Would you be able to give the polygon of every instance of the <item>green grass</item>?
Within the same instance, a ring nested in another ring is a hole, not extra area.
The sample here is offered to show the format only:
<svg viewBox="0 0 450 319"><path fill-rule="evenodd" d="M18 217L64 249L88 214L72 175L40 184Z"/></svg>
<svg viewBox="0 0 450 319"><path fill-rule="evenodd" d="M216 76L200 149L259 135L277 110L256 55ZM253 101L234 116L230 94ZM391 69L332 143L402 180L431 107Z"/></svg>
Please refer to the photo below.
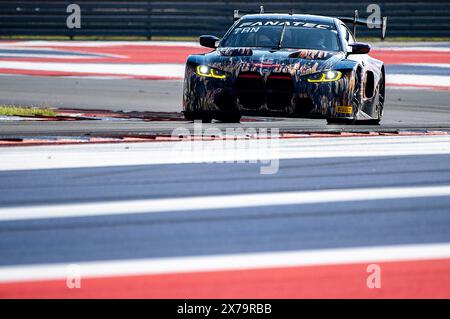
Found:
<svg viewBox="0 0 450 319"><path fill-rule="evenodd" d="M0 105L0 116L12 116L35 117L43 116L48 117L56 117L57 115L53 110L46 108L36 108L24 107L9 105Z"/></svg>

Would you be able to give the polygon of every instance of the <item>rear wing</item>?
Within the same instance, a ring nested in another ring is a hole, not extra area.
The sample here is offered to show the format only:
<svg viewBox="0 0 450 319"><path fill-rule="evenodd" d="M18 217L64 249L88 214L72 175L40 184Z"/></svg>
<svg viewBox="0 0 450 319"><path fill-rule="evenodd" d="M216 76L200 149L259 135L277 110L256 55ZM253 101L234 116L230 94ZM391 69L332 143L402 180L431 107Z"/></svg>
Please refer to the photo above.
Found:
<svg viewBox="0 0 450 319"><path fill-rule="evenodd" d="M358 11L359 10L355 10L354 12L354 16L352 17L337 17L343 22L352 23L353 25L353 35L356 39L356 26L359 25L364 25L368 27L369 28L376 28L381 30L381 39L384 40L386 35L387 23L387 17L382 17L379 21L373 22L369 22L367 18L359 18Z"/></svg>
<svg viewBox="0 0 450 319"><path fill-rule="evenodd" d="M359 18L358 10L354 10L354 17L338 17L342 22L353 23L353 35L356 39L356 25L364 25L370 28L374 28L381 29L381 39L384 40L386 35L387 23L387 17L383 17L374 23L375 22L368 22L367 18ZM240 19L244 15L250 13L255 13L253 12L244 12L244 14L240 14L243 12L238 10L234 10L233 19L233 23ZM262 14L264 13L264 8L261 4L259 13ZM288 13L293 15L293 9Z"/></svg>

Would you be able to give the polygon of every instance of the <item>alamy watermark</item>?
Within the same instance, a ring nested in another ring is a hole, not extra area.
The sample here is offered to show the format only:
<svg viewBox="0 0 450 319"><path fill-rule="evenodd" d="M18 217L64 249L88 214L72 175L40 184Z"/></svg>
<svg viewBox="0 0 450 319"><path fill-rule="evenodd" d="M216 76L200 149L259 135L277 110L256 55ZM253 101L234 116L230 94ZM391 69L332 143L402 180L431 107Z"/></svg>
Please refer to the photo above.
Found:
<svg viewBox="0 0 450 319"><path fill-rule="evenodd" d="M79 5L77 4L69 4L66 9L66 12L71 14L67 17L66 22L66 24L67 28L72 29L80 29L81 27L81 9Z"/></svg>
<svg viewBox="0 0 450 319"><path fill-rule="evenodd" d="M175 128L172 133L172 138L176 138L183 137L183 142L175 143L171 150L171 161L176 162L213 163L241 163L260 164L260 174L276 174L279 169L279 128L226 128L223 130L217 127L211 127L203 128L202 121L195 121L193 127L193 132L184 127Z"/></svg>
<svg viewBox="0 0 450 319"><path fill-rule="evenodd" d="M66 269L66 284L67 288L72 289L77 289L81 288L81 266L76 264L70 264Z"/></svg>
<svg viewBox="0 0 450 319"><path fill-rule="evenodd" d="M366 269L366 272L370 273L366 280L366 284L369 289L372 289L381 288L381 267L377 264L369 264Z"/></svg>
<svg viewBox="0 0 450 319"><path fill-rule="evenodd" d="M380 28L381 20L381 9L379 5L377 4L369 4L366 9L366 12L370 14L367 19L367 26L369 29Z"/></svg>

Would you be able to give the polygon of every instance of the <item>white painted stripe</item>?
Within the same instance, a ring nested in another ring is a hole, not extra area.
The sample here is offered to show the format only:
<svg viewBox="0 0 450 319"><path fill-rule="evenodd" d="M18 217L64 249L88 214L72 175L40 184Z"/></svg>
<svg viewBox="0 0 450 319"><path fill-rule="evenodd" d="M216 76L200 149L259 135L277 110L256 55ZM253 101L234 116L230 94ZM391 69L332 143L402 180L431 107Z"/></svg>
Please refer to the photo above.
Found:
<svg viewBox="0 0 450 319"><path fill-rule="evenodd" d="M450 154L450 136L392 137L320 138L258 140L173 142L112 144L66 145L28 147L0 148L0 171L15 170L69 168L118 166L193 163L268 161L272 159L313 158L380 156L423 155L436 154ZM215 124L202 126L204 130L214 128L221 129L225 132L226 125ZM186 127L193 127L190 123ZM178 126L178 133L182 133ZM200 128L198 134L202 134Z"/></svg>
<svg viewBox="0 0 450 319"><path fill-rule="evenodd" d="M62 47L98 47L129 46L168 46L201 47L198 42L190 41L42 41L28 41L6 42L1 42L0 47L41 47L49 47L53 46Z"/></svg>
<svg viewBox="0 0 450 319"><path fill-rule="evenodd" d="M124 76L126 75L118 76L107 76L109 75L101 76L94 75L84 76L75 76L69 75L67 76L59 76L60 78L79 79L99 80L111 80L128 79L132 79L136 78L132 76Z"/></svg>
<svg viewBox="0 0 450 319"><path fill-rule="evenodd" d="M395 63L398 64L410 66L424 66L428 67L443 68L450 68L450 62L449 64L443 63ZM414 69L411 70L414 71Z"/></svg>
<svg viewBox="0 0 450 319"><path fill-rule="evenodd" d="M386 74L386 84L389 85L395 84L408 85L426 85L433 86L450 87L450 76L423 75L407 74ZM413 68L411 72L414 72Z"/></svg>
<svg viewBox="0 0 450 319"><path fill-rule="evenodd" d="M177 77L183 77L185 68L184 64L134 64L104 63L79 63L45 62L0 61L0 68L21 70L44 71L69 72L74 74L81 73L108 74L114 74L140 76L154 76Z"/></svg>
<svg viewBox="0 0 450 319"><path fill-rule="evenodd" d="M337 202L378 200L450 196L450 186L405 187L372 188L305 191L278 192L231 195L184 197L161 199L132 200L66 204L0 208L0 221L12 221L34 219L80 217L114 215L192 211L219 209L228 209L248 207L258 207L292 205L313 204Z"/></svg>
<svg viewBox="0 0 450 319"><path fill-rule="evenodd" d="M285 267L331 265L365 263L395 262L408 261L445 259L450 258L450 243L428 244L346 248L295 251L288 251L264 253L254 253L219 255L146 259L98 262L86 262L76 263L79 267L82 278L109 277L136 275L145 275L234 270L257 269ZM75 263L67 264L62 263L58 264L43 264L37 265L0 267L0 283L14 282L65 279L69 273L69 266Z"/></svg>
<svg viewBox="0 0 450 319"><path fill-rule="evenodd" d="M116 63L112 64L104 63L84 63L50 62L35 62L13 61L0 61L0 68L20 70L42 71L65 72L69 72L75 75L78 73L109 74L113 74L135 76L157 76L183 78L185 66L182 64L124 64ZM386 79L387 85L393 84L412 85L424 85L450 87L450 76L425 75L405 74L387 74Z"/></svg>

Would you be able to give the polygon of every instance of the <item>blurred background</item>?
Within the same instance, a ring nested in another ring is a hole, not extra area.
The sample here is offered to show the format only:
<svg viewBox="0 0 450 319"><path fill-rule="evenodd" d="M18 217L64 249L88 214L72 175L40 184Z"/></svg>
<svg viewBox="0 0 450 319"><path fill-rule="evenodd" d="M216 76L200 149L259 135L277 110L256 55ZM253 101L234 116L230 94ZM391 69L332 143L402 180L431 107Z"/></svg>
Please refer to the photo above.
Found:
<svg viewBox="0 0 450 319"><path fill-rule="evenodd" d="M85 39L87 37L133 37L137 39L192 39L207 31L221 37L233 21L233 11L237 9L246 12L259 12L259 5L264 5L265 12L287 12L315 14L333 16L352 16L355 9L359 10L360 16L369 16L366 12L368 5L374 3L380 6L382 16L389 16L387 37L400 39L411 38L437 38L450 37L450 2L445 0L421 1L395 1L383 0L375 1L332 1L326 0L304 1L219 1L215 0L185 1L178 0L166 1L122 1L118 0L102 1L61 1L0 1L1 18L0 23L0 36L5 37L32 36L38 37L47 36L56 36L63 38ZM66 8L71 2L82 6L82 29L67 29L66 24L67 15ZM358 35L365 37L379 37L379 30L374 29L360 28Z"/></svg>

